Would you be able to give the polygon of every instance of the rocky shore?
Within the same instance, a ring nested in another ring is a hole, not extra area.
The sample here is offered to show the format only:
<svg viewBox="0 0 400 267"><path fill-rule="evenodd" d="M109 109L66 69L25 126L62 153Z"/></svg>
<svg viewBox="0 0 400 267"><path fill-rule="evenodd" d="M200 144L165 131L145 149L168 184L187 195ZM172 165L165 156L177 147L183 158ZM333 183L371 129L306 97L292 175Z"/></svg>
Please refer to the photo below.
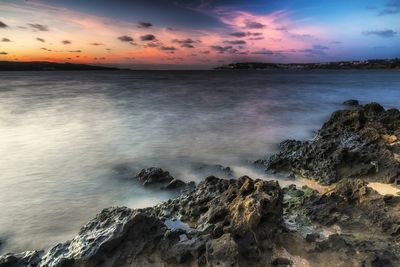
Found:
<svg viewBox="0 0 400 267"><path fill-rule="evenodd" d="M0 256L0 267L7 266L160 266L385 266L400 266L400 195L381 195L369 186L369 182L397 183L399 178L400 128L400 112L394 109L386 110L378 104L359 105L357 101L350 101L348 109L335 112L318 132L313 140L307 141L287 140L280 145L281 151L274 156L256 162L275 172L289 172L294 177L307 177L327 186L323 193L306 186L300 188L293 185L282 188L277 181L267 181L244 176L238 179L223 179L210 176L196 186L173 178L168 172L158 168L143 169L135 178L142 186L155 186L163 190L180 190L181 194L176 198L152 207L141 209L131 209L124 207L111 207L105 209L83 227L73 239L57 245L47 251L31 251Z"/></svg>

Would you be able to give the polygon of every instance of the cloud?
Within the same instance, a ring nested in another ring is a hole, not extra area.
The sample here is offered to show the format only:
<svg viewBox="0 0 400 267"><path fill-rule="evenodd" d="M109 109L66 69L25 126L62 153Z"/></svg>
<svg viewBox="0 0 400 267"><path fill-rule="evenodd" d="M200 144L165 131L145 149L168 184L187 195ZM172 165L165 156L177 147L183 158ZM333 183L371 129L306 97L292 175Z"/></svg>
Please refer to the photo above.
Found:
<svg viewBox="0 0 400 267"><path fill-rule="evenodd" d="M152 41L156 40L156 37L152 34L147 34L142 36L139 38L143 41Z"/></svg>
<svg viewBox="0 0 400 267"><path fill-rule="evenodd" d="M318 50L325 50L330 49L326 46L320 45L313 45L313 49Z"/></svg>
<svg viewBox="0 0 400 267"><path fill-rule="evenodd" d="M28 24L30 27L38 31L49 31L49 27L45 25L39 24Z"/></svg>
<svg viewBox="0 0 400 267"><path fill-rule="evenodd" d="M173 46L160 46L160 50L167 51L174 51L177 49Z"/></svg>
<svg viewBox="0 0 400 267"><path fill-rule="evenodd" d="M11 42L11 40L7 38L3 38L2 37L1 42Z"/></svg>
<svg viewBox="0 0 400 267"><path fill-rule="evenodd" d="M122 42L127 42L131 44L132 45L137 45L134 43L134 39L132 37L125 35L121 36L119 36L118 39Z"/></svg>
<svg viewBox="0 0 400 267"><path fill-rule="evenodd" d="M255 51L250 54L261 55L272 55L275 53L270 50L263 48L263 49L256 51Z"/></svg>
<svg viewBox="0 0 400 267"><path fill-rule="evenodd" d="M290 52L294 52L307 53L311 55L326 55L325 50L328 50L329 48L325 46L321 45L313 45L313 47L312 48L302 49L295 50L295 49L290 50Z"/></svg>
<svg viewBox="0 0 400 267"><path fill-rule="evenodd" d="M252 38L248 38L248 40L259 41L257 40L262 40L265 38L263 37L250 37Z"/></svg>
<svg viewBox="0 0 400 267"><path fill-rule="evenodd" d="M331 44L341 44L343 42L339 41L332 41Z"/></svg>
<svg viewBox="0 0 400 267"><path fill-rule="evenodd" d="M65 45L68 45L72 43L71 41L67 40L63 40L61 43Z"/></svg>
<svg viewBox="0 0 400 267"><path fill-rule="evenodd" d="M0 55L7 55L9 53L2 51L4 52L0 52Z"/></svg>
<svg viewBox="0 0 400 267"><path fill-rule="evenodd" d="M83 51L79 50L71 50L67 52L74 53L80 53Z"/></svg>
<svg viewBox="0 0 400 267"><path fill-rule="evenodd" d="M388 2L383 10L378 14L379 16L390 15L399 14L400 12L400 1L398 0L392 0Z"/></svg>
<svg viewBox="0 0 400 267"><path fill-rule="evenodd" d="M247 33L245 32L231 32L233 33L229 33L229 35L239 38L242 38L247 36Z"/></svg>
<svg viewBox="0 0 400 267"><path fill-rule="evenodd" d="M228 33L228 35L239 38L242 38L250 36L261 36L264 34L260 32L231 32L233 33Z"/></svg>
<svg viewBox="0 0 400 267"><path fill-rule="evenodd" d="M231 46L224 46L214 45L209 47L211 48L211 49L221 54L227 53L231 54L235 54L239 52L239 51Z"/></svg>
<svg viewBox="0 0 400 267"><path fill-rule="evenodd" d="M393 37L398 33L390 29L385 29L387 30L381 30L369 31L365 31L361 33L366 36L372 35L376 35L383 38L389 38Z"/></svg>
<svg viewBox="0 0 400 267"><path fill-rule="evenodd" d="M150 42L146 44L145 47L152 48L159 47L162 45L157 42Z"/></svg>
<svg viewBox="0 0 400 267"><path fill-rule="evenodd" d="M37 37L36 40L41 42L45 42L45 39Z"/></svg>
<svg viewBox="0 0 400 267"><path fill-rule="evenodd" d="M186 38L188 39L173 39L172 42L180 44L181 47L186 48L194 48L196 47L192 44L201 43L201 41L199 40L194 40L190 38Z"/></svg>
<svg viewBox="0 0 400 267"><path fill-rule="evenodd" d="M97 46L105 45L102 43L92 42L94 43L90 43L90 45Z"/></svg>
<svg viewBox="0 0 400 267"><path fill-rule="evenodd" d="M266 27L267 26L263 24L255 21L246 20L245 23L245 28L250 29L262 29Z"/></svg>
<svg viewBox="0 0 400 267"><path fill-rule="evenodd" d="M224 43L225 43L233 45L242 45L246 44L246 41L242 40L231 40L229 41L224 41Z"/></svg>
<svg viewBox="0 0 400 267"><path fill-rule="evenodd" d="M140 28L149 28L153 26L153 24L149 22L139 22L137 27Z"/></svg>
<svg viewBox="0 0 400 267"><path fill-rule="evenodd" d="M1 21L0 22L0 28L7 28L8 26L8 25Z"/></svg>
<svg viewBox="0 0 400 267"><path fill-rule="evenodd" d="M41 50L44 50L50 52L53 50L42 47Z"/></svg>

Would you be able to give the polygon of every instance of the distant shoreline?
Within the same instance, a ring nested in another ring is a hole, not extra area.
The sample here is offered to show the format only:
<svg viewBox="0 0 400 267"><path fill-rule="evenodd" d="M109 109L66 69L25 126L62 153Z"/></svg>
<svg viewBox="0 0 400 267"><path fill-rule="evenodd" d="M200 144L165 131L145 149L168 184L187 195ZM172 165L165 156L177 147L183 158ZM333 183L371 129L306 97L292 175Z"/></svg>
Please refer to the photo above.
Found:
<svg viewBox="0 0 400 267"><path fill-rule="evenodd" d="M0 71L90 71L94 70L109 71L124 70L119 68L111 67L98 66L83 64L66 63L44 62L22 62L4 61L0 61Z"/></svg>
<svg viewBox="0 0 400 267"><path fill-rule="evenodd" d="M400 70L400 59L396 58L394 59L376 59L372 60L350 61L331 62L317 63L290 63L286 64L276 63L248 62L238 63L234 63L217 67L216 66L215 70L312 70L316 69L333 70L390 70Z"/></svg>

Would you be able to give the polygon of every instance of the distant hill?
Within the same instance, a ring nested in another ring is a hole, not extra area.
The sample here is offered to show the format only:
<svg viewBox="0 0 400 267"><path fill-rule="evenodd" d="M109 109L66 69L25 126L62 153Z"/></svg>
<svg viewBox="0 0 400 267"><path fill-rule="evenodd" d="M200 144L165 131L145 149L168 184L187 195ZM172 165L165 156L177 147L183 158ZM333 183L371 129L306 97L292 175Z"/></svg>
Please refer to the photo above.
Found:
<svg viewBox="0 0 400 267"><path fill-rule="evenodd" d="M315 63L293 63L289 64L271 63L251 62L239 63L235 63L214 68L220 70L245 69L265 69L269 70L276 69L400 69L400 59L396 58L394 59L380 59L357 61L345 61L337 62Z"/></svg>
<svg viewBox="0 0 400 267"><path fill-rule="evenodd" d="M27 62L5 61L0 61L0 71L60 71L71 70L69 71L75 70L79 71L94 70L120 70L117 68L105 67L101 66L97 66L82 64L65 63L43 62Z"/></svg>

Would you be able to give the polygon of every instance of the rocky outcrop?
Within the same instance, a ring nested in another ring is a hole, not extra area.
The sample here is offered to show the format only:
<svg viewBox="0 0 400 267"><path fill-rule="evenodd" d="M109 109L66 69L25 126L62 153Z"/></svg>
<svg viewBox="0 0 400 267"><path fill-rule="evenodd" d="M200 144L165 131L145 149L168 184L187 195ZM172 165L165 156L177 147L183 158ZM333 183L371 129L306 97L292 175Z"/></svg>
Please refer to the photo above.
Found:
<svg viewBox="0 0 400 267"><path fill-rule="evenodd" d="M145 186L157 186L155 185L161 186L161 189L172 190L184 190L193 189L195 185L194 182L187 183L181 180L173 178L168 171L164 171L162 168L151 167L146 169L142 169L135 177L139 182Z"/></svg>
<svg viewBox="0 0 400 267"><path fill-rule="evenodd" d="M280 144L280 152L266 160L260 160L256 162L266 165L267 169L278 171L291 171L302 176L316 180L323 184L331 184L345 178L363 177L363 179L391 183L400 177L400 112L396 109L386 110L377 103L372 103L362 106L357 106L349 110L340 110L333 113L331 117L321 128L313 140L307 141L286 140Z"/></svg>
<svg viewBox="0 0 400 267"><path fill-rule="evenodd" d="M268 251L272 250L271 241L280 230L282 219L282 192L277 182L257 180L253 180L248 177L243 177L237 180L225 180L214 177L208 177L205 181L201 182L196 189L177 198L151 208L133 210L125 207L105 209L80 230L79 234L71 240L57 245L49 250L34 266L77 266L81 267L102 266L249 266L269 266L271 262ZM17 260L26 260L21 257Z"/></svg>
<svg viewBox="0 0 400 267"><path fill-rule="evenodd" d="M37 267L41 261L41 257L43 253L43 251L25 251L27 252L12 254L14 253L9 253L2 256L0 256L0 267Z"/></svg>
<svg viewBox="0 0 400 267"><path fill-rule="evenodd" d="M330 253L329 251L338 251L338 257L349 264L344 266L400 266L400 197L386 196L380 195L372 189L368 187L366 182L360 179L344 179L328 192L321 194L306 187L299 189L293 186L284 189L284 218L289 224L289 228L301 234L303 239L310 244L306 255Z"/></svg>
<svg viewBox="0 0 400 267"><path fill-rule="evenodd" d="M149 167L151 168L143 169L137 174L136 179L140 182L145 186L155 184L160 184L167 183L171 182L174 178L172 177L168 171L164 171L163 169L154 167Z"/></svg>

